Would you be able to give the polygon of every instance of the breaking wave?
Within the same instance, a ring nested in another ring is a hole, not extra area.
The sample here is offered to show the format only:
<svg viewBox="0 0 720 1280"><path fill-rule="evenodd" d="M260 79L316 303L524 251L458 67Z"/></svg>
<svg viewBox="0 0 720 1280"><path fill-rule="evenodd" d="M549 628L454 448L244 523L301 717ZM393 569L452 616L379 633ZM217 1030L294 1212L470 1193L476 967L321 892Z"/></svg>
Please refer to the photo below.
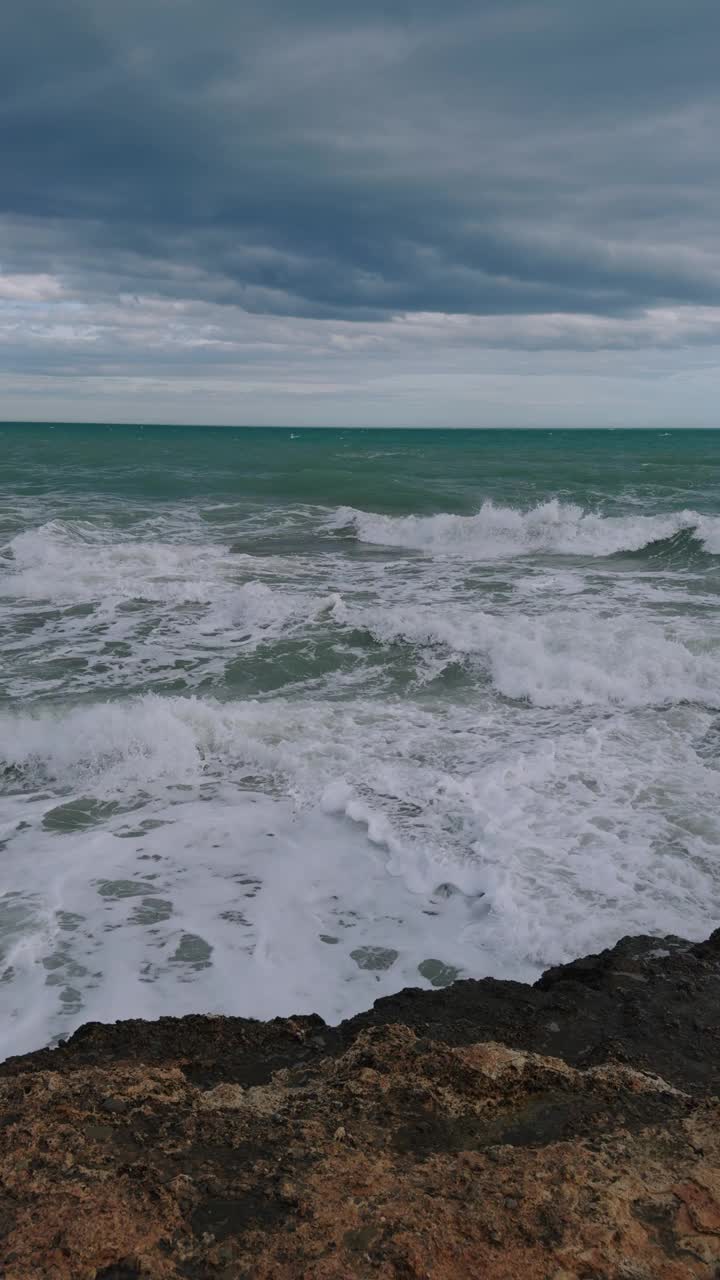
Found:
<svg viewBox="0 0 720 1280"><path fill-rule="evenodd" d="M720 640L707 635L701 645L669 626L632 616L601 616L584 609L557 611L544 617L514 611L509 616L449 607L443 611L420 606L380 610L348 607L341 600L332 607L335 619L359 630L364 629L383 645L404 642L420 648L436 648L480 663L498 693L511 699L524 700L538 707L561 707L601 705L633 707L667 705L678 702L695 702L714 707L720 706Z"/></svg>
<svg viewBox="0 0 720 1280"><path fill-rule="evenodd" d="M327 520L328 529L350 531L360 542L400 547L433 555L453 555L475 560L511 558L540 552L605 558L624 552L640 552L648 548L655 556L667 541L671 554L686 552L695 542L706 553L720 556L720 518L705 516L691 510L652 516L607 516L553 499L525 511L484 502L479 512L471 516L443 513L430 516L391 516L344 507L337 509ZM686 543L675 542L679 535L685 535Z"/></svg>

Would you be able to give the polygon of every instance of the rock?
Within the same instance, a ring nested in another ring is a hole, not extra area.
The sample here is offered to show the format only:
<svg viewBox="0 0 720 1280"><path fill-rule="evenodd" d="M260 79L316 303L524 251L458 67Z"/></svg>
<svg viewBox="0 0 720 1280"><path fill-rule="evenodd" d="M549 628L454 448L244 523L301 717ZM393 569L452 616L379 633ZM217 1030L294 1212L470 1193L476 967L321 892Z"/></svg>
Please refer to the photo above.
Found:
<svg viewBox="0 0 720 1280"><path fill-rule="evenodd" d="M99 1105L102 1110L108 1113L112 1113L121 1114L129 1110L132 1104L127 1098L108 1097L102 1099Z"/></svg>
<svg viewBox="0 0 720 1280"><path fill-rule="evenodd" d="M514 983L461 981L440 991L407 991L377 1002L374 1010L333 1029L314 1016L268 1022L204 1016L84 1026L62 1046L0 1064L0 1272L5 1280L202 1280L215 1275L232 1280L350 1280L354 1277L453 1280L476 1275L486 1280L715 1280L720 1264L720 1049L718 1042L720 949L717 934L701 945L674 939L624 939L616 948L546 973L534 988Z"/></svg>

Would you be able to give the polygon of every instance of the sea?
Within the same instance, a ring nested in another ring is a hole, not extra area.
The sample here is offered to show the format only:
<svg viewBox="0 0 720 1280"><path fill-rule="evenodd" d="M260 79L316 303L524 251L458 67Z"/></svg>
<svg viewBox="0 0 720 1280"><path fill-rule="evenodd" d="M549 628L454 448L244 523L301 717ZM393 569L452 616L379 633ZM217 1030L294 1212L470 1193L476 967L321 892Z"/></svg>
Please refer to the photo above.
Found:
<svg viewBox="0 0 720 1280"><path fill-rule="evenodd" d="M12 424L0 426L0 1056L58 1042L86 1021L204 1012L260 1017L315 1012L333 1023L404 987L441 988L457 978L492 976L533 982L545 968L609 946L628 933L704 938L720 921L720 434L710 431L515 431L256 429Z"/></svg>

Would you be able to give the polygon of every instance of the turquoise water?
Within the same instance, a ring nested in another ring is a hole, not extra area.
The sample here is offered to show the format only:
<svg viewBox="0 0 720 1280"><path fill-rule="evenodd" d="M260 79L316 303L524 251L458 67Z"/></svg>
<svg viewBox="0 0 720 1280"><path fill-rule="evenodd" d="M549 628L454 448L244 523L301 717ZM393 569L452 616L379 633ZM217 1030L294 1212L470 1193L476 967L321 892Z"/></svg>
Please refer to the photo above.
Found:
<svg viewBox="0 0 720 1280"><path fill-rule="evenodd" d="M515 505L521 497L529 504L557 497L569 502L610 504L609 511L621 510L637 501L659 503L662 509L681 509L690 499L694 508L716 514L720 500L720 433L709 431L464 431L248 429L177 427L0 425L3 460L3 494L54 495L63 502L101 498L138 504L189 500L198 505L222 501L351 505L393 514L474 513L483 499Z"/></svg>
<svg viewBox="0 0 720 1280"><path fill-rule="evenodd" d="M720 762L720 434L709 432L515 432L262 430L10 425L0 427L0 841L0 999L4 1053L33 1048L89 1019L212 1009L258 1016L314 1010L334 1020L401 986L446 982L456 974L533 978L545 967L638 931L701 936L717 923Z"/></svg>

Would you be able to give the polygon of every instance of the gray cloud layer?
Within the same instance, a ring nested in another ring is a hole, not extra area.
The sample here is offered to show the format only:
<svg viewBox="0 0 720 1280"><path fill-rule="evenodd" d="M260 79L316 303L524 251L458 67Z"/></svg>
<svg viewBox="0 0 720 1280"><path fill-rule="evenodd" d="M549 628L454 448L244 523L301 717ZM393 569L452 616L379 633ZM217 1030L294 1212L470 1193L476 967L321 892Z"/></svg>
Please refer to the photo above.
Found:
<svg viewBox="0 0 720 1280"><path fill-rule="evenodd" d="M303 320L301 344L368 352L381 341L391 357L398 339L397 319L427 314L468 317L468 326L436 336L441 350L504 348L588 350L715 341L720 275L718 163L720 10L716 0L460 0L349 4L319 0L203 0L28 0L0 11L0 264L1 354L7 372L132 373L144 369L170 373L174 357L147 340L159 306L181 304L192 333L183 351L199 371L242 362L237 332L261 349L272 317ZM142 321L132 298L156 300ZM247 313L259 317L254 335L247 332Z"/></svg>

